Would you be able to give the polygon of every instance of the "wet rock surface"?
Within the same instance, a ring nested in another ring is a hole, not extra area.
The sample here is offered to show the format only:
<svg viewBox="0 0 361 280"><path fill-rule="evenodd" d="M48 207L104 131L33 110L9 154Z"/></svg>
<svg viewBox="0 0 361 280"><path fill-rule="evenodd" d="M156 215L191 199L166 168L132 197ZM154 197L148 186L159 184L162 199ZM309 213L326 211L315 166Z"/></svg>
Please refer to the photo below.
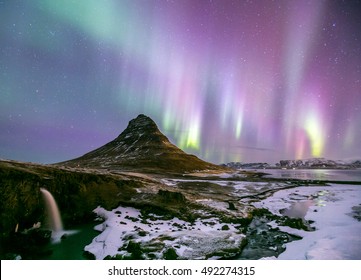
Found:
<svg viewBox="0 0 361 280"><path fill-rule="evenodd" d="M354 206L352 207L352 211L349 215L356 219L357 220L361 222L361 203L360 205Z"/></svg>

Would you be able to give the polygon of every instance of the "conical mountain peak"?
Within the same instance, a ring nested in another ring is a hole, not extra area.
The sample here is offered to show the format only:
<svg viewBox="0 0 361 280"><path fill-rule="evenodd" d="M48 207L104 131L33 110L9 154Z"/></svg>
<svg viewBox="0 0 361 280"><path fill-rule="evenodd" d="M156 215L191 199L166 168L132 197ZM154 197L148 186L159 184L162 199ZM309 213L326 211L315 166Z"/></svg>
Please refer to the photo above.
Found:
<svg viewBox="0 0 361 280"><path fill-rule="evenodd" d="M189 155L171 143L165 135L161 133L156 124L152 119L140 113L136 118L131 120L126 128L117 138L101 147L86 154L78 158L62 163L61 164L68 166L96 168L106 168L109 170L141 170L149 172L184 172L188 171L210 169L215 170L224 168L204 161L193 155Z"/></svg>
<svg viewBox="0 0 361 280"><path fill-rule="evenodd" d="M131 148L137 147L137 150L141 150L145 148L150 145L156 145L160 144L173 145L169 141L167 137L161 133L156 124L152 119L142 114L133 119L130 121L127 127L114 141L121 145L124 144ZM128 149L129 152L133 149Z"/></svg>
<svg viewBox="0 0 361 280"><path fill-rule="evenodd" d="M141 114L136 117L136 118L131 120L128 125L127 129L136 129L153 130L158 130L158 128L156 124L152 119L145 115Z"/></svg>

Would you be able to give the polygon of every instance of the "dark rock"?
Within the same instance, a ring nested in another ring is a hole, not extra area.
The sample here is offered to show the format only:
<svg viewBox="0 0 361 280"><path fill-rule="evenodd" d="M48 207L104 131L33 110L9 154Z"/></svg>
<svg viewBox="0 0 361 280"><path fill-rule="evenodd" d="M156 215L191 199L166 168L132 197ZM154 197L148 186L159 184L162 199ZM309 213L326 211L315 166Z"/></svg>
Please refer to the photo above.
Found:
<svg viewBox="0 0 361 280"><path fill-rule="evenodd" d="M221 230L225 231L230 229L228 225L223 225L221 229Z"/></svg>
<svg viewBox="0 0 361 280"><path fill-rule="evenodd" d="M297 229L301 229L307 231L313 231L313 228L310 227L307 222L300 218L291 218L284 216L279 220L279 224L283 226L286 226Z"/></svg>
<svg viewBox="0 0 361 280"><path fill-rule="evenodd" d="M352 213L351 211L350 216L354 218L359 221L361 221L361 204L357 206L353 206L352 209Z"/></svg>
<svg viewBox="0 0 361 280"><path fill-rule="evenodd" d="M36 228L21 232L12 233L6 238L2 240L2 245L5 255L13 254L19 255L24 259L38 259L44 256L51 254L51 250L46 246L50 243L51 237L51 231L47 230L41 229Z"/></svg>
<svg viewBox="0 0 361 280"><path fill-rule="evenodd" d="M178 258L178 256L175 249L173 248L169 248L164 252L163 257L166 260L177 260Z"/></svg>
<svg viewBox="0 0 361 280"><path fill-rule="evenodd" d="M125 219L131 220L133 222L138 222L139 220L139 218L133 217L131 217L127 215L126 217L125 215Z"/></svg>
<svg viewBox="0 0 361 280"><path fill-rule="evenodd" d="M85 259L90 260L94 260L96 259L95 255L94 255L91 253L87 251L83 251L83 255Z"/></svg>
<svg viewBox="0 0 361 280"><path fill-rule="evenodd" d="M143 253L142 249L139 243L133 242L134 241L129 241L129 242L126 249L131 255L130 259L136 260L140 260L143 259L142 255Z"/></svg>
<svg viewBox="0 0 361 280"><path fill-rule="evenodd" d="M233 211L237 210L233 202L228 202L229 206L228 209Z"/></svg>
<svg viewBox="0 0 361 280"><path fill-rule="evenodd" d="M139 236L143 237L147 235L148 233L145 231L140 231L138 232Z"/></svg>
<svg viewBox="0 0 361 280"><path fill-rule="evenodd" d="M159 190L158 193L158 195L168 202L173 202L182 203L186 201L186 199L184 195L178 192L172 192L165 190Z"/></svg>

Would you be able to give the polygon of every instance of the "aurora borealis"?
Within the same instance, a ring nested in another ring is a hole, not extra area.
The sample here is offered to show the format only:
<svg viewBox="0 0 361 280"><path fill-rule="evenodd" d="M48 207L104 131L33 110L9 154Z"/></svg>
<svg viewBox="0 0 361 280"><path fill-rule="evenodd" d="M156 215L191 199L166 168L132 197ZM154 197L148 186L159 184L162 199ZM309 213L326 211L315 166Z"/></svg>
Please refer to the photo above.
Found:
<svg viewBox="0 0 361 280"><path fill-rule="evenodd" d="M168 1L138 0L130 1L64 0L4 1L0 2L0 158L47 163L63 161L79 156L106 143L118 136L131 119L142 113L151 117L174 144L187 151L214 163L234 161L255 162L275 162L281 159L323 157L334 159L361 158L361 1L274 1L198 0Z"/></svg>

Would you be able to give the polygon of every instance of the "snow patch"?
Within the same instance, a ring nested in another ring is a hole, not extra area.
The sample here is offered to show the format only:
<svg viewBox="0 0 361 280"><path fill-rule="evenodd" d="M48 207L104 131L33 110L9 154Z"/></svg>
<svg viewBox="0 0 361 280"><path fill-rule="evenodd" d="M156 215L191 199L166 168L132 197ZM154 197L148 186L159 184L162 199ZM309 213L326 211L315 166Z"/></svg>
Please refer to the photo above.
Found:
<svg viewBox="0 0 361 280"><path fill-rule="evenodd" d="M129 241L140 243L146 247L158 246L160 248L153 253L156 257L161 258L164 252L169 248L173 248L181 259L205 259L208 254L217 257L216 253L225 250L234 250L240 247L245 236L239 232L235 225L222 223L215 217L201 220L199 219L192 223L176 218L169 220L162 220L160 216L153 214L143 217L138 209L121 206L111 211L108 211L101 207L97 207L94 211L104 222L94 228L102 233L94 238L91 244L87 245L84 249L92 254L98 259L103 259L107 256L114 256L118 254L125 256L128 254L125 250L120 248L126 248Z"/></svg>

